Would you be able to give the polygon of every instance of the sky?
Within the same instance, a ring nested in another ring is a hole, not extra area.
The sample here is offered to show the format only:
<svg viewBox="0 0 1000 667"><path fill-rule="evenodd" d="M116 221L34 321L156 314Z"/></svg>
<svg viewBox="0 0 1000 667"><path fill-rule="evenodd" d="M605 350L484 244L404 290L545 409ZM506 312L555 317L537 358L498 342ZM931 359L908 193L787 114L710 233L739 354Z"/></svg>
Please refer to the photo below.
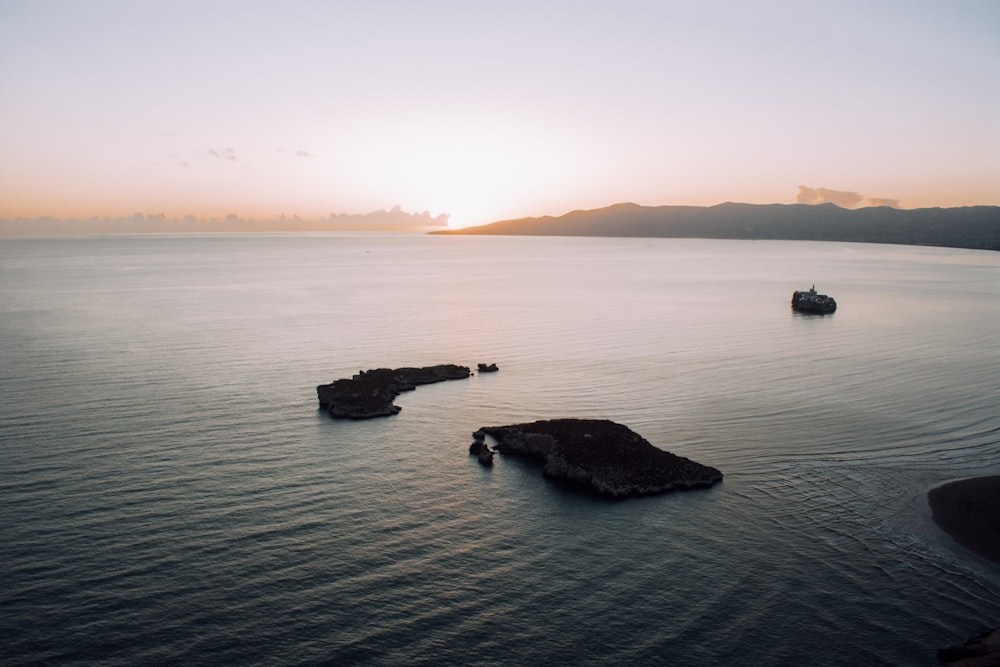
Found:
<svg viewBox="0 0 1000 667"><path fill-rule="evenodd" d="M902 207L1000 205L1000 2L993 0L684 1L678 0L405 0L0 0L0 219L115 217L141 212L176 217L315 217L389 209L449 215L452 227L599 207L627 201L645 205L714 205L722 202L884 204Z"/></svg>

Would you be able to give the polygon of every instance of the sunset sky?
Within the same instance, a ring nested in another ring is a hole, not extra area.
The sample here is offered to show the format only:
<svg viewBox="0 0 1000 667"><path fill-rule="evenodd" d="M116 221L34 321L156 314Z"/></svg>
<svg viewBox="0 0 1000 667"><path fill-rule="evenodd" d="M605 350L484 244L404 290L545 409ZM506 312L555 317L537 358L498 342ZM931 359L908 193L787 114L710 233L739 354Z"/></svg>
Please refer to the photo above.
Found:
<svg viewBox="0 0 1000 667"><path fill-rule="evenodd" d="M171 216L314 217L392 208L450 214L454 227L630 201L645 205L838 201L852 205L894 203L904 208L1000 204L1000 3L995 0L732 1L594 0L418 1L0 0L0 218L123 216L138 212Z"/></svg>

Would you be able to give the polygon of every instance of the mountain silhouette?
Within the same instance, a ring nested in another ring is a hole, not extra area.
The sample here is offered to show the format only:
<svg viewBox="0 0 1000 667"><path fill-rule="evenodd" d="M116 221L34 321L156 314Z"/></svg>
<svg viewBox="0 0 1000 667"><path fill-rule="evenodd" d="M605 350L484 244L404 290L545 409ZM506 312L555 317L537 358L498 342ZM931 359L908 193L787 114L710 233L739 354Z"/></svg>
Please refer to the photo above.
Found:
<svg viewBox="0 0 1000 667"><path fill-rule="evenodd" d="M977 249L1000 250L1000 206L980 206L949 208L900 209L885 207L847 209L831 204L774 204L766 205L726 203L708 207L686 206L642 206L631 203L623 203L599 209L573 211L561 216L506 220L475 227L429 232L434 234L556 236L651 237L728 239L837 241L935 246Z"/></svg>

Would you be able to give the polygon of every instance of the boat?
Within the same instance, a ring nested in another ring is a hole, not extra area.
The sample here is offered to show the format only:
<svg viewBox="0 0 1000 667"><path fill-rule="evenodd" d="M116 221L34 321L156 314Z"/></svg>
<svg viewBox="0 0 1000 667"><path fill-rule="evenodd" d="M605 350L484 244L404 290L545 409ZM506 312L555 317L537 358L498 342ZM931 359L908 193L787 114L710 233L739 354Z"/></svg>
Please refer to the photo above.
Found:
<svg viewBox="0 0 1000 667"><path fill-rule="evenodd" d="M836 312L837 304L835 299L825 294L818 294L814 285L807 291L795 291L792 296L791 305L793 309L800 312L824 314Z"/></svg>

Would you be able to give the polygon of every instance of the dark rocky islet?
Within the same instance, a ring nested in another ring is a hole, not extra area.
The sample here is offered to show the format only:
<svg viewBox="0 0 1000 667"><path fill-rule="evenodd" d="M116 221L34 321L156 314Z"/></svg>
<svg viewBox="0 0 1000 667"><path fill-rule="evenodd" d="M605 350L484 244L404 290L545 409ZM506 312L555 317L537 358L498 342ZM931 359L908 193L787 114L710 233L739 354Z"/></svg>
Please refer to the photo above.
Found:
<svg viewBox="0 0 1000 667"><path fill-rule="evenodd" d="M547 477L567 480L584 486L601 495L614 498L655 494L676 490L706 488L722 480L723 475L719 470L657 448L626 426L607 420L583 419L553 419L505 426L483 427L474 434L473 448L488 435L496 440L495 450L505 455L521 456L544 461L543 474Z"/></svg>
<svg viewBox="0 0 1000 667"><path fill-rule="evenodd" d="M320 408L335 418L354 419L366 419L397 414L402 409L394 404L394 400L401 392L414 390L417 386L451 380L468 378L472 373L468 367L452 364L443 364L427 367L379 368L361 372L348 379L339 379L327 384L317 385L317 392Z"/></svg>
<svg viewBox="0 0 1000 667"><path fill-rule="evenodd" d="M794 310L805 313L822 314L827 314L835 312L837 308L836 300L828 295L817 293L814 285L810 290L794 291L791 300L791 305Z"/></svg>

